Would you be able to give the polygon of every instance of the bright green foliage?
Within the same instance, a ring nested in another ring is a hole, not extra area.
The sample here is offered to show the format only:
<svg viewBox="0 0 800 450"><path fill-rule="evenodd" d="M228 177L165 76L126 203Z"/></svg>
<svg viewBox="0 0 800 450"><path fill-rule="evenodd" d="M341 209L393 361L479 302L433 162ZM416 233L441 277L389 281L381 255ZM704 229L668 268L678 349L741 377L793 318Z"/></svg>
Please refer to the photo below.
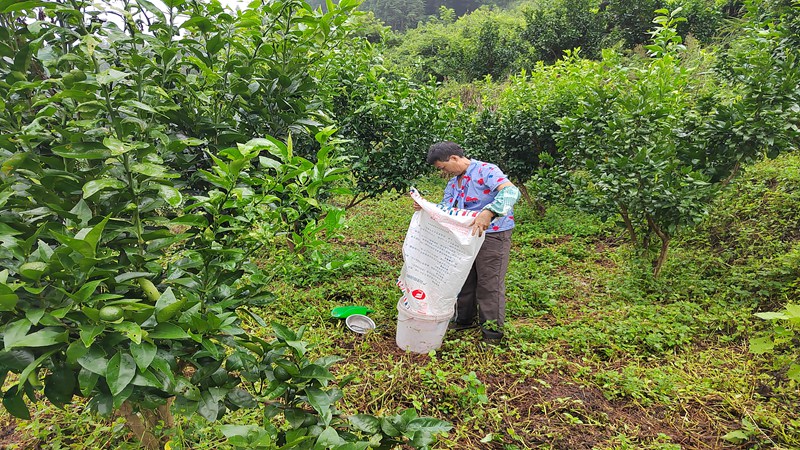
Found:
<svg viewBox="0 0 800 450"><path fill-rule="evenodd" d="M557 0L543 5L536 5L522 10L525 17L525 27L521 34L521 38L528 42L536 53L536 59L549 64L563 57L565 51L571 51L577 48L581 48L581 54L589 58L597 58L600 54L602 39L606 32L605 20L595 7L595 0Z"/></svg>
<svg viewBox="0 0 800 450"><path fill-rule="evenodd" d="M695 145L685 132L696 95L691 83L697 76L691 69L681 66L677 52L681 49L680 38L674 31L675 18L664 16L656 19L662 26L654 35L653 45L647 47L657 57L644 63L642 67L626 67L617 59L607 59L597 70L596 82L587 86L587 92L574 114L559 121L562 127L558 144L567 151L567 156L576 170L573 174L573 185L581 191L593 194L585 197L584 204L596 210L620 214L633 243L638 241L640 230L646 230L641 245L648 247L650 233L655 233L661 240L661 250L653 271L657 275L666 256L670 238L679 226L697 223L703 217L707 203L713 198L714 188L703 166L689 156Z"/></svg>
<svg viewBox="0 0 800 450"><path fill-rule="evenodd" d="M569 57L547 67L540 63L529 73L524 72L511 78L496 100L497 104L484 109L479 113L467 110L471 116L463 126L463 143L475 157L488 161L497 161L506 174L518 185L523 187L543 164L551 164L562 158L556 144L555 134L560 128L557 120L572 113L577 106L579 95L587 83L591 83L592 69L594 63L570 53Z"/></svg>
<svg viewBox="0 0 800 450"><path fill-rule="evenodd" d="M360 7L360 9L372 12L388 26L394 30L401 31L416 27L419 22L424 20L425 16L425 0L364 0Z"/></svg>
<svg viewBox="0 0 800 450"><path fill-rule="evenodd" d="M783 365L788 364L787 378L796 382L800 382L800 362L797 357L795 340L800 330L800 305L789 303L782 311L758 313L756 314L759 318L773 322L773 327L771 335L752 338L750 340L750 350L752 353L759 354L778 352L785 349L780 347L795 347L795 352L789 352L789 357Z"/></svg>
<svg viewBox="0 0 800 450"><path fill-rule="evenodd" d="M3 393L4 408L17 417L30 417L26 403L39 401L41 391L56 406L71 403L75 395L88 398L88 407L106 416L119 408L132 420L137 409L154 410L173 400L175 410L214 421L230 410L255 406L253 395L240 386L244 372L230 356L246 353L237 307L265 304L274 298L265 285L268 277L253 261L254 254L277 237L287 237L296 251L311 254L322 244L318 234L341 227L341 211L327 204L345 173L334 131L312 120L323 103L314 78L326 71L313 63L324 60L346 30L347 2L325 14L310 11L303 2L276 2L232 16L214 3L171 3L165 12L142 0L126 12L124 32L112 24L98 24L85 2L3 4L0 73L0 208L0 337L0 379L19 374ZM314 145L304 150L314 161L297 155L290 136L283 143L265 132L316 131ZM145 448L161 448L150 422L139 435ZM308 399L321 415L330 417L323 394ZM147 17L149 34L140 29L136 17ZM298 376L319 379L318 368ZM290 345L305 346L296 335ZM430 442L430 432L419 439Z"/></svg>
<svg viewBox="0 0 800 450"><path fill-rule="evenodd" d="M627 49L646 43L650 38L649 32L652 28L653 12L662 7L659 0L643 0L632 2L625 0L609 0L603 3L603 9L602 13L606 18L607 25L612 31L608 39L608 43L617 37L622 39Z"/></svg>
<svg viewBox="0 0 800 450"><path fill-rule="evenodd" d="M677 24L677 33L683 37L690 33L703 42L709 42L717 35L725 18L739 14L737 9L730 10L729 2L714 0L649 0L640 2L583 0L525 1L512 8L504 9L482 7L455 20L449 9L440 10L438 18L432 18L418 27L388 40L387 59L403 70L408 71L419 81L433 75L440 81L472 82L490 75L497 81L523 70L532 70L538 60L549 64L563 57L565 52L581 48L581 54L588 58L599 59L603 48L615 48L628 51L648 42L653 27L652 18L656 9L667 7L671 10L682 8L689 22Z"/></svg>
<svg viewBox="0 0 800 450"><path fill-rule="evenodd" d="M352 171L356 183L354 196L349 206L381 193L390 191L405 192L419 175L429 170L429 166L425 161L427 149L431 144L447 137L450 132L448 128L454 109L440 103L432 86L415 84L404 78L392 77L380 65L361 72L355 71L342 74L340 90L334 100L334 112L341 126L340 133L350 141L345 145L348 155L352 156Z"/></svg>
<svg viewBox="0 0 800 450"><path fill-rule="evenodd" d="M711 43L723 27L726 19L738 16L737 2L728 0L665 0L661 6L669 10L682 9L682 15L688 20L677 25L677 32L682 36L690 35L704 43Z"/></svg>
<svg viewBox="0 0 800 450"><path fill-rule="evenodd" d="M498 79L518 71L520 66L518 60L528 53L527 45L520 39L518 29L525 23L523 18L519 13L492 9L483 7L451 23L447 10L442 10L442 19L433 19L402 36L397 44L390 42L386 53L388 61L402 70L407 71L418 81L424 81L433 75L438 81L453 80L463 82L484 78L487 74Z"/></svg>
<svg viewBox="0 0 800 450"><path fill-rule="evenodd" d="M264 405L263 425L225 425L221 430L235 448L274 448L313 449L318 448L343 449L365 449L370 448L389 449L405 443L415 448L425 448L434 442L435 435L449 431L451 427L450 423L430 418L420 418L411 408L396 416L378 417L366 413L343 417L334 405L343 397L341 389L346 381L337 386L329 386L334 377L328 369L342 358L324 357L311 361L308 357L307 343L303 341L304 326L296 332L277 323L271 325L276 338L272 343L252 336L246 344L250 351L238 351L228 358L228 370L237 370L257 395L248 401ZM275 418L283 418L289 429L276 427L272 422ZM351 430L342 433L336 430ZM266 327L266 322L259 325Z"/></svg>
<svg viewBox="0 0 800 450"><path fill-rule="evenodd" d="M733 43L725 58L720 58L718 70L726 84L718 93L719 105L715 108L706 105L713 117L701 131L709 141L712 157L733 162L752 159L763 152L771 157L800 143L800 92L796 89L800 81L800 40L797 33L800 28L800 4L787 2L777 2L786 6L762 13L756 7L760 2L750 2L744 35ZM732 167L723 164L721 176Z"/></svg>

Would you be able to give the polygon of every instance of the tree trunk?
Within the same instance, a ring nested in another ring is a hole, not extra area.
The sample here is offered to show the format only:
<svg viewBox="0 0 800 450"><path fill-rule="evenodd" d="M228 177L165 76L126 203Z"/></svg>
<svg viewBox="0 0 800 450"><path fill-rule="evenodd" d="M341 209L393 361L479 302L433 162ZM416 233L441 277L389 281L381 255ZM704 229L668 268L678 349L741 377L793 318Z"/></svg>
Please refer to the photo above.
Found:
<svg viewBox="0 0 800 450"><path fill-rule="evenodd" d="M629 234L630 239L634 246L638 244L638 241L636 233L629 216L627 206L620 204L618 204L619 209L627 230Z"/></svg>
<svg viewBox="0 0 800 450"><path fill-rule="evenodd" d="M654 263L654 270L653 274L655 278L658 278L661 272L663 265L667 258L667 256L670 238L655 222L649 214L646 215L648 224L661 240L662 243L660 252L658 257Z"/></svg>
<svg viewBox="0 0 800 450"><path fill-rule="evenodd" d="M150 450L160 450L160 441L147 426L145 421L135 412L129 402L125 401L121 406L117 413L125 419L126 425L140 442L143 449Z"/></svg>
<svg viewBox="0 0 800 450"><path fill-rule="evenodd" d="M154 433L159 422L163 422L162 427L166 429L174 427L174 419L170 409L175 398L169 398L164 405L159 406L155 411L141 411L137 413L129 402L124 402L116 413L126 420L126 425L140 442L143 449L150 450L160 450L162 447L162 442Z"/></svg>
<svg viewBox="0 0 800 450"><path fill-rule="evenodd" d="M366 194L362 195L358 195L358 194L353 196L345 207L346 211L356 206L366 200L372 197Z"/></svg>
<svg viewBox="0 0 800 450"><path fill-rule="evenodd" d="M519 183L514 185L518 187L518 188L524 201L530 206L535 208L539 216L542 217L546 214L546 208L543 202L538 200L534 200L531 196L529 191L523 183Z"/></svg>
<svg viewBox="0 0 800 450"><path fill-rule="evenodd" d="M523 198L530 206L534 206L534 202L527 188L523 183L518 183L520 184L515 184L515 185L519 190Z"/></svg>

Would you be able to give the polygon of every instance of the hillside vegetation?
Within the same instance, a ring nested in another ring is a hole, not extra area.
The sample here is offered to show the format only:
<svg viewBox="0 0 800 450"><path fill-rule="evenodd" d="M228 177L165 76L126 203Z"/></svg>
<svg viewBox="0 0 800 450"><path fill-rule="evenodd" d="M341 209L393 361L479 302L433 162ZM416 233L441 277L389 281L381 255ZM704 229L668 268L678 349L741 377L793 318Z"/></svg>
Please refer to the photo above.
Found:
<svg viewBox="0 0 800 450"><path fill-rule="evenodd" d="M795 382L789 380L781 353L754 355L749 351L750 339L760 337L772 324L753 315L759 310L777 308L788 298L796 298L799 279L797 217L800 201L800 155L791 155L756 165L730 186L719 200L718 214L710 216L698 229L681 233L663 276L656 281L648 271L642 271L638 251L626 244L614 225L555 203L541 216L524 204L520 205L508 278L508 334L503 347L480 348L478 332L449 333L442 348L425 356L399 351L394 342L398 291L394 283L402 264L401 245L412 208L409 198L387 195L354 208L330 251L347 255L347 266L327 272L313 271L287 274L274 289L278 300L259 311L294 328L305 325L313 354L342 356L344 360L335 366L336 379L348 379L342 411L378 414L410 408L454 423L454 430L442 438L436 448L568 448L573 449L764 448L791 449L800 445L800 416L794 406L800 399ZM18 424L12 439L22 449L58 443L85 448L111 441L125 449L125 437L117 426L94 426L73 407L63 412L46 406L34 413L32 422ZM373 308L378 329L364 336L350 332L341 320L328 317L332 307L355 303ZM176 442L193 449L228 448L216 428L196 422L182 425ZM442 180L429 179L420 186L433 199L440 195ZM250 322L251 332L268 339L269 332ZM234 415L225 421L248 423L250 416ZM260 264L275 264L266 254Z"/></svg>

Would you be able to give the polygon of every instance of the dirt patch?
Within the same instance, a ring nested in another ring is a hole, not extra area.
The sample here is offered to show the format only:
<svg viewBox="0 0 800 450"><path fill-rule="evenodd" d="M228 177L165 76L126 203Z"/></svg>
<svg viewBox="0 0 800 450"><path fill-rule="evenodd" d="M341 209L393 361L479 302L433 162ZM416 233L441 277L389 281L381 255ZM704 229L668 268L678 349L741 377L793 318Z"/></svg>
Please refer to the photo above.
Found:
<svg viewBox="0 0 800 450"><path fill-rule="evenodd" d="M10 448L13 444L20 445L22 442L16 432L17 426L16 422L12 419L5 418L0 421L0 448Z"/></svg>
<svg viewBox="0 0 800 450"><path fill-rule="evenodd" d="M471 416L457 409L451 413L442 414L441 408L422 412L450 421L456 429L451 435L458 434L460 448L489 449L501 449L510 444L515 444L523 448L535 448L542 446L555 449L585 450L613 444L618 436L623 435L642 443L661 441L679 444L685 449L705 449L738 448L720 439L727 431L738 428L736 421L731 418L709 414L710 399L704 402L692 401L674 404L652 404L645 407L633 400L608 400L596 385L577 381L582 377L574 370L562 367L534 378L515 374L490 373L477 371L477 377L485 386L489 402L481 407L503 411L491 428L475 429ZM359 340L344 339L339 343L345 352L350 363L358 365L363 355L359 350L367 340L372 361L387 361L416 367L431 364L431 357L401 351L395 344L393 330L386 330L381 333ZM406 395L419 395L427 390L419 380L411 380L403 386L404 393L390 394L384 393L384 400L392 400L380 406L391 408L412 406ZM514 361L514 355L493 351L491 357L500 359L498 368ZM440 393L430 392L435 406ZM494 436L491 442L483 442L490 433ZM470 362L465 360L466 370L470 370ZM582 367L577 360L575 367Z"/></svg>

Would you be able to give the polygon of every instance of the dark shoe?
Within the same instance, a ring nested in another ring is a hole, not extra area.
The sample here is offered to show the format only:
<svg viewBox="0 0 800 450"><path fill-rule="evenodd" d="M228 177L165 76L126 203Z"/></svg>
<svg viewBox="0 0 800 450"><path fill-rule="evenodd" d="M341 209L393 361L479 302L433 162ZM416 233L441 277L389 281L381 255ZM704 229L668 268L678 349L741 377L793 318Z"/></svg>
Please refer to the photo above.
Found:
<svg viewBox="0 0 800 450"><path fill-rule="evenodd" d="M463 330L469 329L476 328L479 326L477 323L473 322L466 324L461 323L457 322L450 322L448 325L448 330L460 331Z"/></svg>

